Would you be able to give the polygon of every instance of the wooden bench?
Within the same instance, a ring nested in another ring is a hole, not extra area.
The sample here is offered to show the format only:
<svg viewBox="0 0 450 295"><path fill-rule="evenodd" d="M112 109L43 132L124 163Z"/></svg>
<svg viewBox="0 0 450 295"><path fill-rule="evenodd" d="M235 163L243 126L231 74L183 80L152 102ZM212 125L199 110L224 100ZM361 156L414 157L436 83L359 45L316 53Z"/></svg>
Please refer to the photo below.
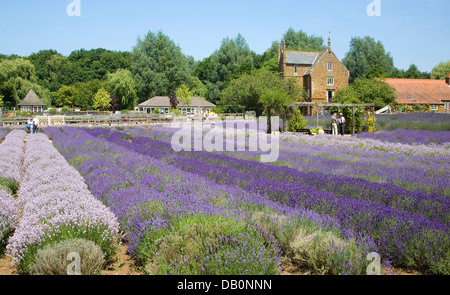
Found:
<svg viewBox="0 0 450 295"><path fill-rule="evenodd" d="M312 133L310 129L297 129L296 132L305 134L310 135L312 135Z"/></svg>

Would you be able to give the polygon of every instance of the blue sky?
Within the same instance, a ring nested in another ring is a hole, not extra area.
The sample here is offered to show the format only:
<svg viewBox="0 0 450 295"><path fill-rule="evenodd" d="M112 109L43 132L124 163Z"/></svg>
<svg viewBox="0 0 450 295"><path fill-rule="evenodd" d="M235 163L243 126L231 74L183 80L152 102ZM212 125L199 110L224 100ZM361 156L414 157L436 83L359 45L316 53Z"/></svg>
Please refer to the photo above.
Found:
<svg viewBox="0 0 450 295"><path fill-rule="evenodd" d="M367 13L367 7L374 0L323 0L319 1L289 0L279 1L227 0L223 1L209 0L189 0L185 1L167 0L155 1L133 0L80 0L80 16L69 16L66 11L72 0L19 0L9 1L0 0L0 53L26 56L43 49L53 49L66 56L73 50L99 48L121 51L132 51L138 37L144 37L148 31L162 31L181 47L183 53L193 56L198 61L210 55L220 47L223 38L227 37L234 38L239 33L245 38L251 50L259 54L265 51L291 27L296 31L302 30L311 35L321 36L326 41L331 30L332 48L339 58L343 58L348 50L351 38L369 36L381 41L394 58L395 67L406 70L413 62L422 71L430 71L438 63L450 60L450 36L449 23L446 18L450 9L450 0L380 0L381 15L370 17Z"/></svg>

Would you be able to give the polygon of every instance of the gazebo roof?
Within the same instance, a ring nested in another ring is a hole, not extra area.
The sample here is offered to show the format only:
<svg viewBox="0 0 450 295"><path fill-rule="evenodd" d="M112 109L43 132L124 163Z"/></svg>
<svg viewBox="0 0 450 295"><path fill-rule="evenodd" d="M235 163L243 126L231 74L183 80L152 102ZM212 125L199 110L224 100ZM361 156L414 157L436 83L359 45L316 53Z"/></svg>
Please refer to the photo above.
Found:
<svg viewBox="0 0 450 295"><path fill-rule="evenodd" d="M19 103L19 106L43 106L46 105L42 102L32 88L30 90L21 103Z"/></svg>

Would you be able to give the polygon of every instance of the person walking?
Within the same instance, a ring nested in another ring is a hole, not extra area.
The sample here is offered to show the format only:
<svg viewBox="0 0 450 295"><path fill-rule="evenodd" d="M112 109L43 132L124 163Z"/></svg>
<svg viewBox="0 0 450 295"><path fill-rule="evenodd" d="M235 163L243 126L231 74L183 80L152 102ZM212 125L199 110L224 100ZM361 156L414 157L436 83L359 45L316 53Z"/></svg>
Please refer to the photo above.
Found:
<svg viewBox="0 0 450 295"><path fill-rule="evenodd" d="M40 125L39 119L36 117L34 117L32 121L33 125L32 123L33 132L32 130L33 134L37 133L37 129L39 128L39 123Z"/></svg>
<svg viewBox="0 0 450 295"><path fill-rule="evenodd" d="M341 112L340 115L338 122L339 120L339 127L340 133L343 137L345 134L345 118Z"/></svg>
<svg viewBox="0 0 450 295"><path fill-rule="evenodd" d="M334 113L331 118L330 124L331 124L332 131L332 135L338 135L338 130L337 126L338 122L337 119L337 115L338 114Z"/></svg>

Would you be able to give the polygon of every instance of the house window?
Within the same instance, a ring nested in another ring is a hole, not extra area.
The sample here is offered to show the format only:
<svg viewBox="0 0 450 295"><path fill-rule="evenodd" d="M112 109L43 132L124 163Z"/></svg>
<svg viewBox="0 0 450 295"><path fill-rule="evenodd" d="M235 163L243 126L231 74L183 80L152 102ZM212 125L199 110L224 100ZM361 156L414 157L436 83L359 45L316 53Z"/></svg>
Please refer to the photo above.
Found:
<svg viewBox="0 0 450 295"><path fill-rule="evenodd" d="M445 110L448 111L450 110L450 102L445 102Z"/></svg>
<svg viewBox="0 0 450 295"><path fill-rule="evenodd" d="M333 71L333 63L328 63L328 71Z"/></svg>
<svg viewBox="0 0 450 295"><path fill-rule="evenodd" d="M328 77L327 80L327 86L333 86L334 84L334 78L332 77Z"/></svg>
<svg viewBox="0 0 450 295"><path fill-rule="evenodd" d="M294 67L294 73L297 74L298 73L297 66L296 64Z"/></svg>
<svg viewBox="0 0 450 295"><path fill-rule="evenodd" d="M431 105L431 111L437 111L438 110L438 106L436 105Z"/></svg>

